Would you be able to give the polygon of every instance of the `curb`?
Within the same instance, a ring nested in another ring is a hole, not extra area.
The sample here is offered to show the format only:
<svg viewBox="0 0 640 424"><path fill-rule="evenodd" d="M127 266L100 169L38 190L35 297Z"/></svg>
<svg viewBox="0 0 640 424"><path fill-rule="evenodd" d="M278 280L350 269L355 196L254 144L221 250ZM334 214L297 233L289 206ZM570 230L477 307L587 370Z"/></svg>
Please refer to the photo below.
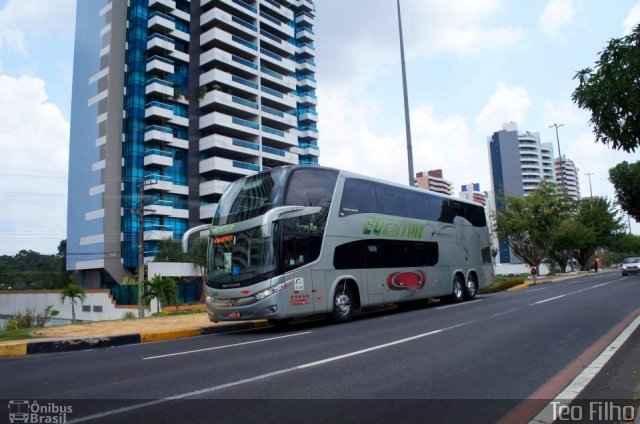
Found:
<svg viewBox="0 0 640 424"><path fill-rule="evenodd" d="M176 330L148 331L132 334L109 336L51 340L45 341L30 340L4 344L0 345L0 357L11 357L31 355L45 353L58 353L121 346L133 344L146 343L192 337L196 336L223 333L244 330L262 328L269 326L268 321L251 321L232 324L180 329Z"/></svg>

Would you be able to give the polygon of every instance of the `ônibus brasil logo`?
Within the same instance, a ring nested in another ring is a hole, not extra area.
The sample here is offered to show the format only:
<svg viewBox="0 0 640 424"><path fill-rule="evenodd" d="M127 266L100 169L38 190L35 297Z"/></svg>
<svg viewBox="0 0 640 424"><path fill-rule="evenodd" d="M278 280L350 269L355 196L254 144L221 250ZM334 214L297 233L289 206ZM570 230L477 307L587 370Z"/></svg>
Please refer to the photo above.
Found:
<svg viewBox="0 0 640 424"><path fill-rule="evenodd" d="M61 405L51 402L41 403L37 401L19 400L12 400L8 402L9 423L16 423L61 424L67 422L68 416L74 411L71 405Z"/></svg>

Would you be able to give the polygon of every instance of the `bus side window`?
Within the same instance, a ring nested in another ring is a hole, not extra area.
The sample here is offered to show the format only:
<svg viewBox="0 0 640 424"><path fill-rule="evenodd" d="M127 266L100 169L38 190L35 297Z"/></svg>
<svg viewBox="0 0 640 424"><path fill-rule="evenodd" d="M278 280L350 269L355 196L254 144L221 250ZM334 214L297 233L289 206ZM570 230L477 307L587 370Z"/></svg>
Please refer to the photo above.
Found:
<svg viewBox="0 0 640 424"><path fill-rule="evenodd" d="M376 213L377 209L374 185L369 181L357 179L347 179L345 182L341 202L339 215L340 217L361 213Z"/></svg>

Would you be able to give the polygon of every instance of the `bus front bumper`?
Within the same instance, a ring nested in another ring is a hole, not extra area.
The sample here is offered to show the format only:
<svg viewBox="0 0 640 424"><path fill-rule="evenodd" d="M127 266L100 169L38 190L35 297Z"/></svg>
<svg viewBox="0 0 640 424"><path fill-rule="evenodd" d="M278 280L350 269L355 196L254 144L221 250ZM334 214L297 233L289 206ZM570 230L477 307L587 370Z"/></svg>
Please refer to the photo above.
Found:
<svg viewBox="0 0 640 424"><path fill-rule="evenodd" d="M263 319L281 319L286 317L284 295L283 290L263 299L255 301L254 303L242 305L241 299L214 299L208 296L206 300L207 310L210 321L214 322L227 321L233 321Z"/></svg>

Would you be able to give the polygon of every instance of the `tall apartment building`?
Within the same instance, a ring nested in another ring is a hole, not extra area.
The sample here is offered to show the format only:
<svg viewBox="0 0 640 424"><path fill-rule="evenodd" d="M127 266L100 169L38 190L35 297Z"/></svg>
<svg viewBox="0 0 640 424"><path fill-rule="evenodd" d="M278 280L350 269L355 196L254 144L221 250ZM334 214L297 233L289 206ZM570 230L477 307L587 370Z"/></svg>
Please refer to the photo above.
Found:
<svg viewBox="0 0 640 424"><path fill-rule="evenodd" d="M555 182L555 171L553 163L553 143L541 143L539 133L526 132L518 133L517 123L511 122L503 125L503 129L494 133L488 140L492 187L496 209L505 209L504 200L506 196L523 197L538 188L541 182L545 180ZM506 239L499 239L499 257L501 263L517 263L518 261L511 253Z"/></svg>
<svg viewBox="0 0 640 424"><path fill-rule="evenodd" d="M485 207L487 203L488 193L480 190L480 183L469 183L471 184L462 185L459 193L459 197L463 199L473 201L481 204Z"/></svg>
<svg viewBox="0 0 640 424"><path fill-rule="evenodd" d="M138 266L138 238L142 231L145 258L153 256L164 238L180 238L189 227L210 221L222 192L232 180L272 167L291 164L317 164L319 155L315 88L314 3L310 0L93 0L78 2L77 8L70 147L67 258L67 270L77 270L84 286L95 287L120 281Z"/></svg>
<svg viewBox="0 0 640 424"><path fill-rule="evenodd" d="M436 170L431 170L427 172L417 172L415 181L417 187L448 195L453 195L453 185L451 181L444 179L442 169L438 169Z"/></svg>
<svg viewBox="0 0 640 424"><path fill-rule="evenodd" d="M580 197L580 190L578 174L579 170L575 165L575 163L571 160L562 155L562 164L559 159L555 159L556 182L560 195L565 193L577 201Z"/></svg>

